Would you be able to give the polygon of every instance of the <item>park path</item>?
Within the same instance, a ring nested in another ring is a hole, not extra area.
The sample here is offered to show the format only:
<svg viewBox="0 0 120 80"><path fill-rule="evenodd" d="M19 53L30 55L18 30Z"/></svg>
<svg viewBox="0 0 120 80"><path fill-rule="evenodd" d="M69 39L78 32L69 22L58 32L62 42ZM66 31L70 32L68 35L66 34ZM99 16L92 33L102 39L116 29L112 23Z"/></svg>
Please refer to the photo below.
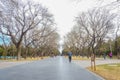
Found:
<svg viewBox="0 0 120 80"><path fill-rule="evenodd" d="M101 58L102 59L97 59L96 61L96 65L109 64L116 63L120 63L120 60L116 59L105 59L105 60ZM91 65L91 64L90 60L74 60L74 63L78 64L80 67L85 68L92 66Z"/></svg>
<svg viewBox="0 0 120 80"><path fill-rule="evenodd" d="M73 63L69 63L68 60L63 57L58 57L54 58L51 58L39 61L36 61L29 63L19 65L15 65L17 66L1 69L0 70L0 80L103 80L102 78L92 73L76 64L72 62Z"/></svg>
<svg viewBox="0 0 120 80"><path fill-rule="evenodd" d="M18 61L14 62L6 61L1 60L0 63L0 69L2 69L12 67L18 65L24 64L32 62L33 61L20 61L16 62Z"/></svg>

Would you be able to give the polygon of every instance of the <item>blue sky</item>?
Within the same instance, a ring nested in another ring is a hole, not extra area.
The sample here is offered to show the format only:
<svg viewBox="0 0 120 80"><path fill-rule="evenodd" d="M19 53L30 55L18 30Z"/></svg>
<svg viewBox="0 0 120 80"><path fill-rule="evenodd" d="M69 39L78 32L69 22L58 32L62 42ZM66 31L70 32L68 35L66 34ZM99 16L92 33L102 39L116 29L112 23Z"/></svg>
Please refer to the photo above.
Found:
<svg viewBox="0 0 120 80"><path fill-rule="evenodd" d="M5 42L7 45L10 41L9 37L5 37ZM0 45L4 44L3 43L3 41L0 37Z"/></svg>

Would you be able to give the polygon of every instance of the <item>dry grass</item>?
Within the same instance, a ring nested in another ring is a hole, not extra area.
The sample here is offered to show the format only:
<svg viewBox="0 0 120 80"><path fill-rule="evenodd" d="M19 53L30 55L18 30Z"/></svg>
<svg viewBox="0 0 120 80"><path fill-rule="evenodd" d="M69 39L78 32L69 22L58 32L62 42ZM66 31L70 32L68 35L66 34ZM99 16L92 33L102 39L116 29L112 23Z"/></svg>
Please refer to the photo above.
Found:
<svg viewBox="0 0 120 80"><path fill-rule="evenodd" d="M33 58L27 57L26 59L22 58L20 60L12 59L7 59L3 61L13 62L17 62L26 61L31 61L40 60L48 58L47 56L45 57L41 58L43 57L37 57L35 58L31 57ZM1 60L3 60L2 58Z"/></svg>
<svg viewBox="0 0 120 80"><path fill-rule="evenodd" d="M85 56L86 57L78 56L72 56L72 60L91 60L90 56L89 58ZM96 56L96 60L101 60L103 58L97 58ZM65 56L65 58L68 58L68 56Z"/></svg>
<svg viewBox="0 0 120 80"><path fill-rule="evenodd" d="M90 57L89 59L86 57L76 56L72 56L72 60L90 60ZM68 58L68 56L65 56L65 58Z"/></svg>
<svg viewBox="0 0 120 80"><path fill-rule="evenodd" d="M97 66L97 70L95 71L94 71L89 68L88 69L92 71L93 72L94 72L101 76L107 80L120 80L120 64L104 64L106 65L101 65Z"/></svg>
<svg viewBox="0 0 120 80"><path fill-rule="evenodd" d="M90 60L90 58L78 56L73 56L72 59L75 60Z"/></svg>

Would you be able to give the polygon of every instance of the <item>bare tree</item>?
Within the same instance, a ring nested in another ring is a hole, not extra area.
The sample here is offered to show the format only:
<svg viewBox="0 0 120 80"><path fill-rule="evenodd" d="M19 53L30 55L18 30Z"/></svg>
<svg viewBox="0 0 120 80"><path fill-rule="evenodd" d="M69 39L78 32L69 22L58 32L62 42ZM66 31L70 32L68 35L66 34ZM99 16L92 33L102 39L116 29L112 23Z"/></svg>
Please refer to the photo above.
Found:
<svg viewBox="0 0 120 80"><path fill-rule="evenodd" d="M85 13L86 12L81 13L76 19L78 25L86 31L87 35L89 35L89 39L91 39L89 46L91 46L93 53L95 53L95 49L99 47L101 43L101 42L103 39L107 34L114 26L113 27L112 21L115 17L115 14L110 13L109 10L99 9L94 9L90 11L89 11Z"/></svg>
<svg viewBox="0 0 120 80"><path fill-rule="evenodd" d="M73 54L76 55L85 55L86 52L85 49L88 45L90 41L89 42L88 36L85 32L84 29L83 29L77 25L75 26L74 26L70 33L66 35L64 43L64 48L69 49L67 48L72 48Z"/></svg>
<svg viewBox="0 0 120 80"><path fill-rule="evenodd" d="M44 33L41 34L41 35L39 35L37 37L35 37L36 38L36 41L33 43L34 46L38 47L38 48L45 48L41 51L41 56L45 55L45 52L47 54L47 53L50 53L49 50L52 51L52 49L57 48L58 44L59 35L56 33L56 29L52 28L52 27L48 27L45 29ZM48 52L46 52L48 50ZM49 49L46 48L49 48ZM46 49L47 49L47 50Z"/></svg>
<svg viewBox="0 0 120 80"><path fill-rule="evenodd" d="M21 1L20 3L19 0L18 1L8 0L9 2L6 1L7 4L4 3L3 5L6 6L3 8L7 9L6 8L10 10L6 11L2 11L3 14L2 15L0 23L0 32L5 35L10 37L11 39L11 40L16 47L17 51L17 58L19 61L21 54L20 49L21 45L24 35L26 35L28 31L29 31L37 27L41 27L39 26L44 25L42 23L50 18L49 16L51 15L49 14L47 9L41 6L41 4L35 4L31 2L22 3L24 2ZM8 8L11 7L10 9Z"/></svg>
<svg viewBox="0 0 120 80"><path fill-rule="evenodd" d="M23 44L25 45L26 49L25 55L26 54L27 54L28 51L27 51L30 45L32 46L33 44L35 48L37 48L41 47L41 44L43 44L45 40L43 39L48 36L56 30L57 29L53 29L54 25L55 27L54 19L52 15L47 16L50 18L48 18L43 22L42 22L40 26L42 27L39 27L32 29L34 30L28 31L28 32L25 36L24 34L24 38L22 39L24 39ZM36 54L35 52L34 54ZM50 28L52 29L49 29Z"/></svg>

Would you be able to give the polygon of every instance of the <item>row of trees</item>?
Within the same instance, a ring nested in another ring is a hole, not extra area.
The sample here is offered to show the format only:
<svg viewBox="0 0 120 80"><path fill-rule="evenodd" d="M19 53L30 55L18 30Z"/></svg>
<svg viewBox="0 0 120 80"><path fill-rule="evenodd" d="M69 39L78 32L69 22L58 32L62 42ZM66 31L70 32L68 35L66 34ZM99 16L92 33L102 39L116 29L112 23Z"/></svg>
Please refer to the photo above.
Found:
<svg viewBox="0 0 120 80"><path fill-rule="evenodd" d="M8 55L12 55L17 56L18 61L21 57L21 56L26 58L27 56L31 56L31 57L35 56L39 56L48 55L59 53L58 50L59 45L58 44L59 36L57 32L56 31L55 25L56 25L52 14L49 13L48 9L44 7L40 4L38 3L34 3L30 1L18 0L0 0L0 38L2 42L2 44L0 48L0 54L3 55L7 56Z"/></svg>
<svg viewBox="0 0 120 80"><path fill-rule="evenodd" d="M119 23L117 22L118 20L119 15L116 13L112 11L116 9L115 6L117 5L113 5L113 2L112 4L107 6L107 5L103 7L97 7L93 9L86 12L81 12L75 19L75 25L71 31L71 32L68 33L66 37L65 35L65 40L64 49L63 53L65 53L70 50L72 51L74 55L85 55L89 56L92 54L90 53L98 54L102 54L106 52L112 52L116 55L119 55L120 52L119 51L120 45L115 45L118 44L119 38L118 34L119 28ZM114 7L115 9L109 9L109 7ZM118 5L119 3L114 2Z"/></svg>

